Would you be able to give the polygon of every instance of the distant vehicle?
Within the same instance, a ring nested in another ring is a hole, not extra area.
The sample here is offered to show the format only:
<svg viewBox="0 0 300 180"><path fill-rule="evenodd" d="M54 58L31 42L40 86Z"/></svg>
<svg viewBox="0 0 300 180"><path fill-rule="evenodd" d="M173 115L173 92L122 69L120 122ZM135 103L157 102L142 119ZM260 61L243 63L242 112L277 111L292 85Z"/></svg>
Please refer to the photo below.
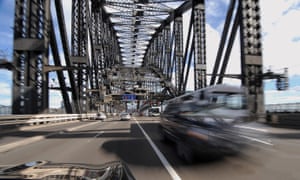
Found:
<svg viewBox="0 0 300 180"><path fill-rule="evenodd" d="M135 179L127 165L124 163L119 161L109 162L104 164L98 165L83 164L71 163L55 163L47 161L35 161L27 163L14 166L1 167L0 172L0 179L94 179L109 180L114 179L131 180Z"/></svg>
<svg viewBox="0 0 300 180"><path fill-rule="evenodd" d="M154 116L152 117L160 116L161 110L162 109L158 106L151 106L153 107L149 108L148 112L149 116Z"/></svg>
<svg viewBox="0 0 300 180"><path fill-rule="evenodd" d="M97 113L97 114L95 118L97 120L105 120L107 117L105 113L101 112Z"/></svg>
<svg viewBox="0 0 300 180"><path fill-rule="evenodd" d="M122 112L121 114L120 112L120 120L131 120L131 115L130 114L126 112Z"/></svg>
<svg viewBox="0 0 300 180"><path fill-rule="evenodd" d="M238 122L250 121L252 116L247 107L247 100L243 88L225 85L217 85L206 88L187 94L180 96L168 101L168 103L164 111L161 115L160 124L160 128L163 139L175 142L177 154L184 160L189 163L193 162L199 156L208 154L215 155L224 155L228 153L233 153L238 152L240 148L243 144L243 140L234 124Z"/></svg>

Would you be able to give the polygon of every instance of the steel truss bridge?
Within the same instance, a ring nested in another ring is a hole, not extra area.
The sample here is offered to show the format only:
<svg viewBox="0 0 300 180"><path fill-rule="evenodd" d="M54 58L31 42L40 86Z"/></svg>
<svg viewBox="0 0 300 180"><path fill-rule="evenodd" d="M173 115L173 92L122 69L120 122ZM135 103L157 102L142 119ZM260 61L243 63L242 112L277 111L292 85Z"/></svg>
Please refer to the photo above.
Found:
<svg viewBox="0 0 300 180"><path fill-rule="evenodd" d="M231 0L228 8L222 35L215 59L211 60L206 59L206 32L205 28L206 20L206 8L204 0L72 0L71 34L68 34L61 0L15 0L15 8L13 65L12 69L13 73L13 114L34 114L47 112L49 108L49 89L58 89L62 95L65 109L67 113L85 113L95 110L99 104L110 106L114 106L116 102L111 97L140 89L168 98L180 95L186 92L189 73L194 76L194 89L222 83L224 77L228 76L226 68L229 61L232 47L238 34L240 45L240 73L238 77L246 88L250 100L249 105L253 112L264 113L263 100L263 70L259 0ZM59 86L55 87L49 86L49 72L56 72ZM213 72L207 72L206 66L208 60L214 62ZM183 26L187 26L187 35L184 43L183 32ZM189 14L187 20L183 21L183 13ZM53 57L53 63L50 63L50 53ZM207 76L211 77L208 83Z"/></svg>

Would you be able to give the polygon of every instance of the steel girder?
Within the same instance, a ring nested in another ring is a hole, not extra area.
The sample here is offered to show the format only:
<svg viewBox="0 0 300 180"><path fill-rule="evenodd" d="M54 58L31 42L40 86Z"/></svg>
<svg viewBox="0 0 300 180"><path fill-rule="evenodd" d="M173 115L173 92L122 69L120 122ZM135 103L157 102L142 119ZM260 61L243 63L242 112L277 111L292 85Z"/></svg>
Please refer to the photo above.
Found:
<svg viewBox="0 0 300 180"><path fill-rule="evenodd" d="M60 87L60 91L61 91L64 103L64 108L65 106L66 113L72 113L74 112L72 108L70 100L68 94L67 87L64 76L63 71L56 71ZM51 20L50 43L54 61L55 67L61 67L62 67L61 60L60 61L59 51L58 47L56 43L57 42L54 29L53 23ZM50 67L50 69L54 68L54 67Z"/></svg>
<svg viewBox="0 0 300 180"><path fill-rule="evenodd" d="M194 69L195 75L194 74L195 81L195 90L200 89L206 87L207 83L206 82L206 45L205 16L205 11L204 2L203 0L200 4L194 5L193 6L193 14L192 12L193 17L194 27L194 43L195 47L194 56L194 65L195 71Z"/></svg>
<svg viewBox="0 0 300 180"><path fill-rule="evenodd" d="M76 84L78 89L78 97L75 96L74 103L79 103L80 113L86 113L88 110L88 91L87 93L88 85L88 77L89 73L88 72L89 63L88 40L88 25L89 21L88 16L88 1L74 0L72 2L72 30L71 43L72 47L71 52L71 61L73 66L78 68L73 71L75 79Z"/></svg>
<svg viewBox="0 0 300 180"><path fill-rule="evenodd" d="M187 1L181 5L178 9L174 10L168 18L164 21L155 34L149 44L145 58L146 66L150 64L161 72L156 74L161 74L164 76L161 81L163 81L170 94L177 96L186 92L188 78L192 66L196 67L198 68L194 68L195 84L195 89L206 87L206 67L205 24L204 1ZM190 17L190 24L188 34L188 39L184 49L183 44L183 38L182 15L188 8L192 8L192 17ZM155 45L158 40L163 41L164 45L159 49L155 49ZM170 33L170 25L173 21L173 31ZM160 54L157 59L153 55L153 53ZM193 57L194 53L194 64L192 65ZM160 37L163 31L163 38ZM172 78L175 83L172 85ZM194 31L191 30L193 26Z"/></svg>
<svg viewBox="0 0 300 180"><path fill-rule="evenodd" d="M91 93L92 98L91 103L90 107L93 109L97 107L93 106L98 103L103 96L102 89L103 89L104 79L103 75L105 74L105 48L104 46L105 42L103 42L105 36L104 35L105 30L103 13L101 8L99 8L99 4L93 0L92 4L91 15L91 33L92 39L91 37L92 45L92 60L90 70L91 76L91 89L93 90Z"/></svg>
<svg viewBox="0 0 300 180"><path fill-rule="evenodd" d="M15 7L14 41L14 65L16 68L13 73L13 91L12 114L32 114L41 113L47 111L49 106L48 97L48 77L47 72L44 72L44 66L48 64L48 59L50 16L50 0L33 0L29 1L23 0L16 0Z"/></svg>
<svg viewBox="0 0 300 180"><path fill-rule="evenodd" d="M70 57L66 32L63 21L61 21L61 5L56 5L57 14L65 58L68 69L71 88L66 87L62 74L58 73L61 88L65 97L67 90L72 89L72 101L76 112L88 112L89 87L92 91L96 90L97 98L109 93L113 88L109 73L116 65L126 65L140 64L144 67L150 68L152 72L161 79L159 83L147 82L138 82L140 87L147 86L157 90L161 83L168 89L170 94L179 95L185 92L190 69L194 66L195 89L206 87L206 57L205 11L204 0L180 1L181 5L176 9L171 8L159 3L172 2L172 0L164 1L129 1L108 0L104 1L92 0L91 4L87 1L73 0L72 9L72 48ZM16 69L14 73L14 86L13 105L14 113L38 113L48 108L48 75L43 66L48 66L48 48L50 42L55 52L54 38L50 33L50 15L49 0L17 0L16 5L14 37L14 65ZM262 66L259 7L258 0L231 0L219 49L222 52L228 41L224 56L220 53L217 54L216 67L213 73L215 77L220 76L217 83L222 83L225 73L234 38L240 27L241 53L241 72L242 84L246 86L252 103L250 106L254 112L263 112ZM187 10L192 8L186 46L183 46L181 15ZM55 57L55 65L60 67L59 58ZM221 57L224 57L220 72L218 75ZM35 110L27 110L28 104ZM116 10L107 13L107 8ZM171 83L174 75L175 85ZM215 80L211 80L211 85L215 84ZM90 4L92 8L91 13L89 9ZM68 103L67 96L64 103ZM56 56L57 52L52 53Z"/></svg>
<svg viewBox="0 0 300 180"><path fill-rule="evenodd" d="M174 50L175 56L174 68L175 74L175 83L176 95L181 95L183 92L183 80L182 82L183 76L183 70L184 72L183 65L183 33L182 16L178 16L180 17L176 17L174 22L175 40L175 46Z"/></svg>
<svg viewBox="0 0 300 180"><path fill-rule="evenodd" d="M78 113L80 112L78 103L74 103L78 98L78 90L75 81L75 77L74 77L72 65L68 38L67 33L65 19L62 5L61 0L55 0L55 7L57 16L57 20L60 33L61 41L63 49L64 57L65 62L67 67L69 67L69 69L67 69L68 75L68 77L70 81L70 85L69 90L70 88L71 97L73 101L71 104L71 109L68 108L68 99L66 99L65 94L67 92L62 92L65 106L68 113ZM61 85L65 84L66 78L60 78L58 74L58 78L60 85ZM55 57L54 55L54 60L58 66L60 61L59 56ZM67 91L62 87L61 87L61 91ZM56 33L52 32L53 33L52 37L55 38L55 34ZM51 41L52 43L56 43L56 41L52 40ZM52 30L54 31L53 27Z"/></svg>
<svg viewBox="0 0 300 180"><path fill-rule="evenodd" d="M217 83L219 84L223 82L223 78L228 76L225 74L231 51L238 28L240 32L241 62L241 75L229 75L232 77L239 77L241 80L241 84L246 88L248 96L249 108L251 111L259 116L264 114L264 102L263 83L262 56L261 33L259 0L231 0L228 10L223 31L212 74L210 85L214 85L216 82L216 77L219 76Z"/></svg>
<svg viewBox="0 0 300 180"><path fill-rule="evenodd" d="M262 79L263 72L262 51L260 17L260 13L259 0L239 0L239 7L241 10L240 34L241 40L241 58L242 84L247 88L247 92L249 97L249 106L250 110L255 113L259 116L265 114L264 105L263 78Z"/></svg>

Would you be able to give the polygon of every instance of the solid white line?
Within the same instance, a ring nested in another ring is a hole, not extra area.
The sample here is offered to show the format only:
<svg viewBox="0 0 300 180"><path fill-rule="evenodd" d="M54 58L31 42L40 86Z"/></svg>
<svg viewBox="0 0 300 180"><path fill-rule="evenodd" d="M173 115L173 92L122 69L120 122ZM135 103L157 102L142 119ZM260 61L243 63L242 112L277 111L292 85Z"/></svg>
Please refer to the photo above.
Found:
<svg viewBox="0 0 300 180"><path fill-rule="evenodd" d="M98 123L100 122L92 122L94 123L85 124L70 128L67 128L66 131L72 131L85 127L93 125Z"/></svg>
<svg viewBox="0 0 300 180"><path fill-rule="evenodd" d="M274 144L261 140L254 138L242 135L240 135L240 136L248 139L253 141L260 142L260 143L268 145L273 146Z"/></svg>
<svg viewBox="0 0 300 180"><path fill-rule="evenodd" d="M268 130L260 128L257 128L245 126L235 125L235 127L246 129L254 130L264 132L268 132Z"/></svg>
<svg viewBox="0 0 300 180"><path fill-rule="evenodd" d="M179 176L167 160L157 147L153 142L146 132L144 130L136 119L134 119L136 122L138 126L144 135L155 152L156 154L159 158L163 165L166 169L172 178L174 180L181 180L181 178Z"/></svg>

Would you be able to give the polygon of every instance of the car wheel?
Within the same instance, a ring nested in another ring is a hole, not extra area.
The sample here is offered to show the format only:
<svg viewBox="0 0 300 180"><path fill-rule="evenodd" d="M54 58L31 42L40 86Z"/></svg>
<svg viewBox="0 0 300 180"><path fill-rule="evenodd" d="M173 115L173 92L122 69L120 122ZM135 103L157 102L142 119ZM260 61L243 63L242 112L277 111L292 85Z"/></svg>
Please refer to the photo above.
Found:
<svg viewBox="0 0 300 180"><path fill-rule="evenodd" d="M194 162L195 162L195 157L194 153L191 148L190 148L187 146L182 142L177 142L176 144L176 148L178 156L187 163L190 164Z"/></svg>

